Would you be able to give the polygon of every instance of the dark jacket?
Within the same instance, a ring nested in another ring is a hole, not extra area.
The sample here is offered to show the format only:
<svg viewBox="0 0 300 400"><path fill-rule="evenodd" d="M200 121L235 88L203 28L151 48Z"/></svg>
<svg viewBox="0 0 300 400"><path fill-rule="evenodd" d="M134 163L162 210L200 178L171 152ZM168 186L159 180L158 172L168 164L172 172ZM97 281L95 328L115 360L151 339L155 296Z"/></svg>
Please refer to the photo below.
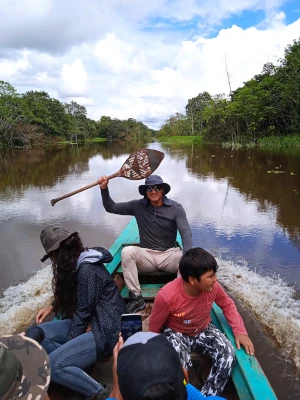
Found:
<svg viewBox="0 0 300 400"><path fill-rule="evenodd" d="M108 250L104 248L98 247L93 249L102 253L103 257L92 259L87 255L77 267L77 306L72 319L72 325L68 334L67 342L78 336L85 333L88 324L90 322L95 339L97 348L97 359L105 358L111 355L115 344L118 339L118 335L121 330L121 316L125 311L125 305L117 287L111 276L103 264L111 261L112 257Z"/></svg>

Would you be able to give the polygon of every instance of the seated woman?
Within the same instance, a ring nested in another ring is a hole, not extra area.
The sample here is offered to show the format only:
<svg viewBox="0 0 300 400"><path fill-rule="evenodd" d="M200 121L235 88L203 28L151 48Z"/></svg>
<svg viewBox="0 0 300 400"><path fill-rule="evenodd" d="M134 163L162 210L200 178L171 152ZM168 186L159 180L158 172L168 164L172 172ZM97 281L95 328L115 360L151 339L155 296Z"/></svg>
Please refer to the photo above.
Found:
<svg viewBox="0 0 300 400"><path fill-rule="evenodd" d="M49 355L51 370L51 380L82 394L88 399L106 399L110 390L91 378L84 370L95 362L110 356L117 341L120 330L121 315L125 310L125 305L117 287L103 263L112 261L112 255L104 248L87 249L83 245L77 232L69 233L60 223L45 226L41 233L41 242L47 254L42 258L43 262L50 256L53 268L53 281L54 301L52 305L39 311L36 318L38 325L28 329L26 335L39 340L41 344ZM52 311L59 313L66 319L42 323Z"/></svg>

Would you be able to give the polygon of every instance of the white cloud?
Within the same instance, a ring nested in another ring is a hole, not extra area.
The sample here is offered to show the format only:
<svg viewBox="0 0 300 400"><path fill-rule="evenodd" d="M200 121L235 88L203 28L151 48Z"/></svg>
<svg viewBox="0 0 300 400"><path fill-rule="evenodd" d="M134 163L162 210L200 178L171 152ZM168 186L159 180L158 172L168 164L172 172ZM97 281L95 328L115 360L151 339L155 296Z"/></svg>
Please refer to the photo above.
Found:
<svg viewBox="0 0 300 400"><path fill-rule="evenodd" d="M87 81L88 81L88 77L82 61L81 59L77 59L70 64L72 65L64 64L62 68L61 74L63 81L63 88L66 93L66 97L72 97L70 96L77 97L84 96L88 88Z"/></svg>
<svg viewBox="0 0 300 400"><path fill-rule="evenodd" d="M121 52L124 58L120 61L121 65L114 69L110 76L118 88L117 95L112 94L110 98L114 100L115 107L101 107L101 114L110 114L115 109L114 116L126 115L139 119L156 119L160 121L177 111L183 111L188 99L205 90L213 94L229 92L225 69L224 56L226 56L229 71L232 78L232 88L235 89L262 70L263 64L269 61L275 62L283 54L284 48L296 38L300 29L300 19L292 24L286 26L282 13L277 13L267 28L263 29L254 27L243 29L235 25L230 28L221 30L216 37L184 41L172 46L169 59L159 58L159 60L147 56L156 48L159 54L159 43L149 43L143 63L148 66L138 72L139 79L129 74L127 70L134 71L132 66L133 50ZM162 61L168 65L162 67L158 66ZM107 48L112 38L107 37ZM116 52L119 54L121 38ZM104 39L101 43L105 48ZM115 58L110 58L110 63ZM113 39L117 41L115 34Z"/></svg>
<svg viewBox="0 0 300 400"><path fill-rule="evenodd" d="M285 21L285 15L280 9L285 0L233 0L203 1L132 0L128 8L128 0L115 0L107 3L91 0L85 5L79 0L60 2L56 0L39 0L39 7L32 1L16 1L13 8L9 0L0 0L0 15L2 55L0 53L0 69L1 79L7 80L21 92L29 89L44 90L63 101L76 100L86 106L90 117L97 119L104 115L109 115L114 118L135 118L156 127L172 114L183 111L188 99L205 90L212 94L229 92L224 63L225 53L234 90L260 71L264 63L270 61L274 62L283 55L284 48L300 35L300 19L288 25ZM259 25L244 29L234 25L226 29L219 29L222 19L248 11L263 10L266 16ZM206 36L208 31L215 32L213 37ZM26 8L26 20L22 17Z"/></svg>
<svg viewBox="0 0 300 400"><path fill-rule="evenodd" d="M106 66L107 70L117 74L131 72L135 73L139 75L147 68L146 57L145 52L141 49L135 49L132 44L129 44L117 37L115 33L108 33L103 40L101 40L96 44L94 53L98 60L101 66Z"/></svg>
<svg viewBox="0 0 300 400"><path fill-rule="evenodd" d="M26 70L29 66L28 56L28 52L26 51L22 51L19 58L17 60L11 59L13 60L6 59L2 60L2 62L0 58L0 75L2 79L1 80L5 79L9 80L9 78L14 76L22 71Z"/></svg>

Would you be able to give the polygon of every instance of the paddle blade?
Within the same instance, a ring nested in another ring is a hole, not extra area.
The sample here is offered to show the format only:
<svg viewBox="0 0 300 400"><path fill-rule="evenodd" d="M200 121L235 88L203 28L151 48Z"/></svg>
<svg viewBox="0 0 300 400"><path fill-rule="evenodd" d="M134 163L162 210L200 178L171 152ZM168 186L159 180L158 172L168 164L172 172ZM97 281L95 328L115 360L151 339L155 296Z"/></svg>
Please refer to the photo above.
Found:
<svg viewBox="0 0 300 400"><path fill-rule="evenodd" d="M164 153L157 150L149 149L140 149L129 156L121 168L120 172L121 172L120 176L132 180L138 180L147 178L150 175L157 169L164 157Z"/></svg>

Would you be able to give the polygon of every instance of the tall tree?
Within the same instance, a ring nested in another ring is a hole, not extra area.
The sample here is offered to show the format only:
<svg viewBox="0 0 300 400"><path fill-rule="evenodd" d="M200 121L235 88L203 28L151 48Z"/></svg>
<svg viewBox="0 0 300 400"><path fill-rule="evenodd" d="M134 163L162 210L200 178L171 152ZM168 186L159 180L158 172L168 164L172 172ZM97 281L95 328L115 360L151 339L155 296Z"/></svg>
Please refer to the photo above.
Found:
<svg viewBox="0 0 300 400"><path fill-rule="evenodd" d="M69 136L72 140L73 136L75 137L75 141L84 140L88 133L88 128L87 111L85 107L81 105L74 101L70 103L64 103L64 107L69 119Z"/></svg>
<svg viewBox="0 0 300 400"><path fill-rule="evenodd" d="M203 112L205 108L209 103L211 99L211 97L209 93L205 91L193 98L188 100L188 104L186 106L186 114L189 118L191 122L191 135L194 135L195 133L200 135L202 132L204 127L204 123Z"/></svg>

